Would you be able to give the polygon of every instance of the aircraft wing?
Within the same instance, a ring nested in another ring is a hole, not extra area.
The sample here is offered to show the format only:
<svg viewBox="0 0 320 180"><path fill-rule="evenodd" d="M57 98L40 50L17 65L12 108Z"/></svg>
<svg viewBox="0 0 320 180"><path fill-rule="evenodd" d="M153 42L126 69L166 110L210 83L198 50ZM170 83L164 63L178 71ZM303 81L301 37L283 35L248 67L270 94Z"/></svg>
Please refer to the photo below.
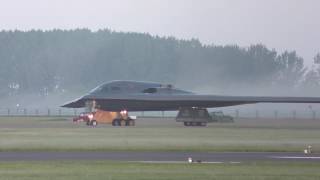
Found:
<svg viewBox="0 0 320 180"><path fill-rule="evenodd" d="M252 96L228 96L208 95L186 94L174 94L170 95L166 94L162 95L146 94L138 94L136 95L123 95L108 97L102 97L97 96L93 97L88 96L66 104L62 107L74 107L72 108L84 107L86 100L95 100L101 109L105 110L114 111L124 110L125 109L131 111L150 111L173 110L177 110L183 107L201 107L205 108L222 107L238 105L244 104L263 103L320 103L320 97L274 97Z"/></svg>

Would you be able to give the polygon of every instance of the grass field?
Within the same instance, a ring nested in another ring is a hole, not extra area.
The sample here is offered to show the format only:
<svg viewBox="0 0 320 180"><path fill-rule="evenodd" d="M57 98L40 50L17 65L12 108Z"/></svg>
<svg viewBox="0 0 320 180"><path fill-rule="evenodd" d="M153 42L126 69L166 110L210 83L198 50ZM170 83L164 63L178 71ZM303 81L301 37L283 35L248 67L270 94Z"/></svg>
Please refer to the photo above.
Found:
<svg viewBox="0 0 320 180"><path fill-rule="evenodd" d="M243 180L274 180L278 179L285 180L313 180L320 179L320 164L316 163L291 163L279 162L275 163L267 162L236 164L164 164L134 163L99 161L40 161L38 162L0 162L0 180L15 180L20 179L29 180L66 179L70 180L75 179L79 180L84 179L96 180L101 179L119 179L124 180L128 179L132 180L139 179L146 180L153 179L157 180L174 179L192 180L199 179L217 179L222 180L226 179Z"/></svg>
<svg viewBox="0 0 320 180"><path fill-rule="evenodd" d="M0 117L0 151L112 151L116 150L127 151L226 151L301 151L308 145L312 145L314 151L320 152L320 120L256 120L238 120L233 124L211 124L207 127L197 127L187 128L177 123L172 119L138 119L136 127L125 127L115 128L109 125L100 125L96 128L90 128L82 124L73 124L71 121L64 118L46 117Z"/></svg>
<svg viewBox="0 0 320 180"><path fill-rule="evenodd" d="M312 145L314 151L320 152L320 120L314 120L266 119L262 120L246 119L240 119L232 124L211 124L207 127L184 127L171 119L139 118L136 127L121 127L115 128L109 125L100 125L96 128L90 128L83 124L74 124L66 118L60 117L0 117L0 151L113 151L117 150L124 151L301 151L308 145ZM142 163L128 162L97 161L78 161L16 161L0 162L0 180L12 180L23 179L27 180L66 179L89 179L93 180L98 179L128 179L132 180L139 179L154 179L158 180L173 179L193 180L197 179L242 180L254 179L263 180L311 180L320 179L320 164L315 162L288 162L282 161L266 162L262 161L233 164L228 163L220 164L189 164L185 163L175 164Z"/></svg>

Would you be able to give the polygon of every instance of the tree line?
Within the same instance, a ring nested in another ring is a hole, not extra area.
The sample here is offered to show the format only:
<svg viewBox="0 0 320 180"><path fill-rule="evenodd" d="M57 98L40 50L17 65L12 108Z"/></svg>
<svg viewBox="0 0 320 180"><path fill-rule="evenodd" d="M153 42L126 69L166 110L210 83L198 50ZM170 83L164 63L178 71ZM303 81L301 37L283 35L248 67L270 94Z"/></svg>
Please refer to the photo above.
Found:
<svg viewBox="0 0 320 180"><path fill-rule="evenodd" d="M48 31L37 30L25 31L0 31L0 97L10 95L24 93L35 93L43 95L58 92L83 92L106 81L117 80L129 80L152 81L176 84L182 87L206 86L213 85L222 89L233 89L237 87L283 87L289 89L302 89L307 88L319 90L320 74L320 54L315 55L313 68L306 68L304 61L295 51L287 51L280 53L261 44L252 45L248 47L240 47L236 45L204 45L196 39L186 40L169 37L152 36L146 33L116 32L108 29L93 31L86 29L64 30L57 29Z"/></svg>

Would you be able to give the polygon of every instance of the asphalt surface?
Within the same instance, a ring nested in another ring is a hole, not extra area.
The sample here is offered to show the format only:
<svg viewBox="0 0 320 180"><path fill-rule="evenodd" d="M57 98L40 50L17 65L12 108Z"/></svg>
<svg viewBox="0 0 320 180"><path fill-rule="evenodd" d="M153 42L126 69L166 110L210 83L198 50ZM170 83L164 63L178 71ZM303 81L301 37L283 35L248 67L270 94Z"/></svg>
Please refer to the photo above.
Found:
<svg viewBox="0 0 320 180"><path fill-rule="evenodd" d="M259 152L219 152L215 153L197 152L0 152L0 161L37 161L60 160L99 160L122 161L149 162L161 163L162 162L186 162L190 156L194 161L198 161L210 163L235 163L261 161L299 161L316 162L320 162L320 154L310 154L306 155L302 153L275 153L265 152L267 153Z"/></svg>

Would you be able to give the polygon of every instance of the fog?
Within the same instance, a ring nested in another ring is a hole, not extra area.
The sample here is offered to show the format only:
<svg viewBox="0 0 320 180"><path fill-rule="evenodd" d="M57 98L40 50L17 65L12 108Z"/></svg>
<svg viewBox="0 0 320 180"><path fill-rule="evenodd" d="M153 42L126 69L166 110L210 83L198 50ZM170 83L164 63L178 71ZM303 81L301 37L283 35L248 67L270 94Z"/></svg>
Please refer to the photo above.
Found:
<svg viewBox="0 0 320 180"><path fill-rule="evenodd" d="M132 1L130 0L57 0L53 1L49 0L31 0L27 1L13 0L1 0L0 13L1 29L11 30L16 29L24 30L39 29L64 29L87 28L94 30L109 28L119 31L144 32L155 35L166 36L173 36L185 39L198 38L202 43L219 45L236 44L242 46L249 46L252 44L262 43L270 48L274 48L278 51L291 50L296 50L305 60L308 67L312 62L312 58L319 50L318 41L320 37L319 33L320 29L320 21L317 20L320 16L318 9L320 5L320 1L316 0L237 0L139 0Z"/></svg>
<svg viewBox="0 0 320 180"><path fill-rule="evenodd" d="M167 1L161 0L82 1L42 1L38 0L22 1L3 1L0 10L1 29L0 36L0 99L2 112L9 108L58 108L61 104L78 97L101 83L117 79L126 80L153 81L172 84L180 88L203 94L274 96L319 96L320 84L319 64L314 62L320 59L318 42L319 38L320 24L317 20L320 16L319 2L315 0L301 1L297 0L267 1L243 0L239 1L223 0L206 1L184 0ZM232 107L231 111L241 108L250 112L256 109L279 109L283 111L301 110L305 112L319 109L319 105L312 105L276 104L269 105L261 104Z"/></svg>

